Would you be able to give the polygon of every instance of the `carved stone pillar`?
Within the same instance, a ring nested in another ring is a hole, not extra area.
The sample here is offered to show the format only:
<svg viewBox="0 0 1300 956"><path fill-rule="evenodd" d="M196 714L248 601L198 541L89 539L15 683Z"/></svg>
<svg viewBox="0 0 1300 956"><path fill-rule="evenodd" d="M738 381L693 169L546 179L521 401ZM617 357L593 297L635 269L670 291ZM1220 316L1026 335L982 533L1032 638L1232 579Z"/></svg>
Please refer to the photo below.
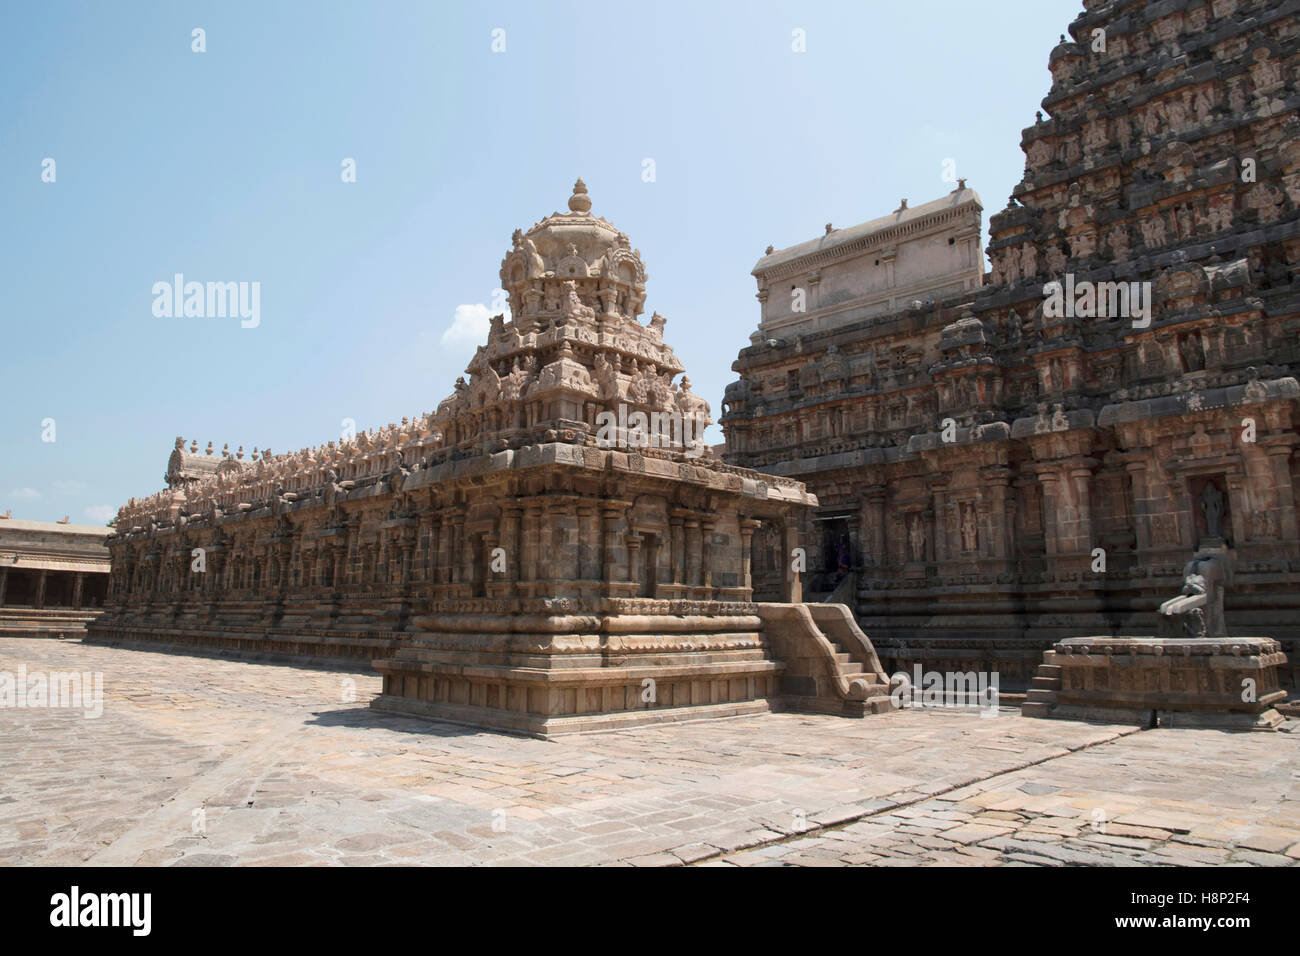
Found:
<svg viewBox="0 0 1300 956"><path fill-rule="evenodd" d="M759 525L758 521L752 519L742 518L739 523L740 553L740 587L746 592L742 597L743 601L752 599L752 543L753 533Z"/></svg>
<svg viewBox="0 0 1300 956"><path fill-rule="evenodd" d="M48 571L44 569L40 569L38 577L37 589L33 606L36 608L44 608L45 597Z"/></svg>
<svg viewBox="0 0 1300 956"><path fill-rule="evenodd" d="M378 542L373 542L366 545L366 555L367 553L365 583L368 586L373 586L377 584L379 571L378 562L379 547Z"/></svg>
<svg viewBox="0 0 1300 956"><path fill-rule="evenodd" d="M998 559L1009 559L1014 551L1014 499L1010 492L1011 470L1001 465L981 471L981 478L986 489L988 533L986 553Z"/></svg>
<svg viewBox="0 0 1300 956"><path fill-rule="evenodd" d="M416 519L416 523L414 531L414 547L410 567L410 573L413 581L424 581L426 574L425 570L430 536L427 529L430 522L427 515L419 514Z"/></svg>
<svg viewBox="0 0 1300 956"><path fill-rule="evenodd" d="M1069 476L1072 481L1077 505L1077 522L1074 532L1074 551L1091 551L1094 545L1092 527L1091 504L1091 487L1092 469L1085 465L1069 468Z"/></svg>
<svg viewBox="0 0 1300 956"><path fill-rule="evenodd" d="M1243 473L1225 475L1228 508L1231 522L1231 535L1234 542L1246 541L1249 535L1247 522L1249 517L1248 503L1250 499L1247 476ZM1191 508L1196 509L1198 505L1193 500ZM1225 527L1223 536L1227 537L1227 528Z"/></svg>
<svg viewBox="0 0 1300 956"><path fill-rule="evenodd" d="M413 554L415 546L414 529L404 528L400 536L400 560L399 583L404 587L411 583L411 571Z"/></svg>
<svg viewBox="0 0 1300 956"><path fill-rule="evenodd" d="M1297 526L1297 517L1292 489L1294 485L1290 462L1292 447L1288 444L1280 444L1267 446L1266 451L1268 455L1273 487L1277 490L1278 531L1282 540L1293 542L1300 536Z"/></svg>
<svg viewBox="0 0 1300 956"><path fill-rule="evenodd" d="M452 527L449 544L451 555L453 574L453 583L460 584L472 580L469 563L472 559L465 534L466 513L463 508L456 508L452 516Z"/></svg>
<svg viewBox="0 0 1300 956"><path fill-rule="evenodd" d="M434 573L436 582L440 584L451 584L453 577L452 548L452 540L454 533L454 526L450 512L445 511L440 514L438 521L438 538Z"/></svg>
<svg viewBox="0 0 1300 956"><path fill-rule="evenodd" d="M601 569L599 563L600 521L598 509L592 504L584 502L576 506L578 529L578 566L577 579L585 581L598 580L601 574Z"/></svg>
<svg viewBox="0 0 1300 956"><path fill-rule="evenodd" d="M689 587L699 586L701 582L702 559L700 533L700 521L696 518L687 518L685 522L686 551L685 556L685 576L684 583Z"/></svg>
<svg viewBox="0 0 1300 956"><path fill-rule="evenodd" d="M607 501L602 504L602 557L603 577L607 594L615 593L615 585L625 580L620 573L618 557L620 553L618 532L626 502Z"/></svg>
<svg viewBox="0 0 1300 956"><path fill-rule="evenodd" d="M684 513L674 511L670 516L669 522L670 528L670 543L671 583L678 585L683 584L685 540L684 529Z"/></svg>
<svg viewBox="0 0 1300 956"><path fill-rule="evenodd" d="M4 605L5 594L7 585L8 567L0 567L0 608Z"/></svg>
<svg viewBox="0 0 1300 956"><path fill-rule="evenodd" d="M933 562L940 560L940 537L945 534L943 517L933 506L921 512L926 532L926 543L927 553L923 555L922 560Z"/></svg>
<svg viewBox="0 0 1300 956"><path fill-rule="evenodd" d="M333 590L341 590L346 580L346 559L347 551L346 544L339 543L332 547L333 566L330 583Z"/></svg>
<svg viewBox="0 0 1300 956"><path fill-rule="evenodd" d="M542 554L540 542L541 529L544 519L544 510L541 504L530 501L525 510L522 547L523 551L522 564L520 575L521 580L535 581L543 577L541 566Z"/></svg>
<svg viewBox="0 0 1300 956"><path fill-rule="evenodd" d="M701 535L702 539L701 556L701 585L706 588L713 589L713 536L716 522L706 519L701 521Z"/></svg>
<svg viewBox="0 0 1300 956"><path fill-rule="evenodd" d="M644 537L635 533L627 533L624 538L628 554L628 581L639 582L641 575L641 547Z"/></svg>
<svg viewBox="0 0 1300 956"><path fill-rule="evenodd" d="M799 531L797 525L793 519L788 519L783 527L783 553L780 557L783 562L783 599L788 603L802 603L802 584L799 572L795 570L794 557L794 550L799 547Z"/></svg>
<svg viewBox="0 0 1300 956"><path fill-rule="evenodd" d="M536 578L540 580L554 580L560 577L559 558L555 551L556 531L555 525L556 503L548 502L539 508L537 570Z"/></svg>
<svg viewBox="0 0 1300 956"><path fill-rule="evenodd" d="M579 580L581 576L581 544L576 501L570 499L555 505L552 510L553 532L553 541L556 552L557 576L560 580L571 582Z"/></svg>
<svg viewBox="0 0 1300 956"><path fill-rule="evenodd" d="M488 585L506 581L506 575L513 563L506 554L505 570L499 571L493 568L496 561L494 553L500 547L501 537L498 533L490 533L483 536L483 553L476 558L481 563L481 567L476 570L476 575L481 572ZM495 596L495 592L488 588L485 592L490 596Z"/></svg>
<svg viewBox="0 0 1300 956"><path fill-rule="evenodd" d="M887 488L881 484L866 489L861 516L862 530L860 536L863 552L863 565L870 567L878 566L885 556L884 510L887 493Z"/></svg>
<svg viewBox="0 0 1300 956"><path fill-rule="evenodd" d="M931 494L931 505L932 523L929 529L933 561L940 562L948 560L960 548L953 548L952 543L949 539L949 512L953 505L947 494L947 478L932 479L927 483Z"/></svg>
<svg viewBox="0 0 1300 956"><path fill-rule="evenodd" d="M992 500L988 497L981 497L973 503L976 515L977 525L977 536L976 545L980 557L998 557L1000 542L994 531L995 526Z"/></svg>
<svg viewBox="0 0 1300 956"><path fill-rule="evenodd" d="M501 522L501 545L506 551L506 567L501 579L512 585L519 580L521 517L524 510L512 504L503 508ZM513 593L514 588L510 587L507 593Z"/></svg>
<svg viewBox="0 0 1300 956"><path fill-rule="evenodd" d="M1152 537L1150 524L1149 493L1147 481L1147 464L1143 461L1130 461L1124 465L1130 477L1132 491L1134 515L1134 527L1137 551L1149 550L1152 546Z"/></svg>
<svg viewBox="0 0 1300 956"><path fill-rule="evenodd" d="M74 585L72 599L72 608L80 608L82 605L82 601L85 575L84 572L76 572L74 579Z"/></svg>
<svg viewBox="0 0 1300 956"><path fill-rule="evenodd" d="M1042 506L1046 555L1053 556L1060 552L1060 532L1058 490L1057 484L1059 476L1056 472L1045 466L1039 472L1039 479L1042 491Z"/></svg>

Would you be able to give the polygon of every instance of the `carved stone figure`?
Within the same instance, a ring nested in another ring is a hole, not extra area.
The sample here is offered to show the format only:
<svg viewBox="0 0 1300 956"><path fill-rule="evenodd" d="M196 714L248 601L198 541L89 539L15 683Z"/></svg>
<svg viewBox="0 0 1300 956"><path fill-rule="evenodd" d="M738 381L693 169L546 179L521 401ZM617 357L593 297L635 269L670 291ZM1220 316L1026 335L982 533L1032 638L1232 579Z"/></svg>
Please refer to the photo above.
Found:
<svg viewBox="0 0 1300 956"><path fill-rule="evenodd" d="M1140 225L1147 247L1156 248L1165 245L1166 225L1162 215L1154 214L1140 221Z"/></svg>
<svg viewBox="0 0 1300 956"><path fill-rule="evenodd" d="M1206 482L1198 496L1198 503L1205 522L1207 536L1211 538L1221 538L1223 531L1222 519L1224 512L1224 496L1213 482Z"/></svg>
<svg viewBox="0 0 1300 956"><path fill-rule="evenodd" d="M1037 248L1035 244L1027 243L1022 247L1020 265L1022 275L1028 278L1033 278L1038 274L1037 257Z"/></svg>
<svg viewBox="0 0 1300 956"><path fill-rule="evenodd" d="M1224 614L1224 590L1229 577L1226 559L1220 552L1200 552L1184 567L1184 582L1181 594L1160 604L1160 636L1168 638L1221 638L1227 636Z"/></svg>
<svg viewBox="0 0 1300 956"><path fill-rule="evenodd" d="M908 534L909 538L911 559L914 562L925 561L926 535L923 518L918 514L913 516Z"/></svg>
<svg viewBox="0 0 1300 956"><path fill-rule="evenodd" d="M962 509L961 528L962 547L964 551L978 551L978 532L975 509L972 505L964 504Z"/></svg>
<svg viewBox="0 0 1300 956"><path fill-rule="evenodd" d="M1107 232L1107 239L1113 258L1118 261L1127 259L1130 252L1130 247L1127 227L1123 223L1118 223Z"/></svg>

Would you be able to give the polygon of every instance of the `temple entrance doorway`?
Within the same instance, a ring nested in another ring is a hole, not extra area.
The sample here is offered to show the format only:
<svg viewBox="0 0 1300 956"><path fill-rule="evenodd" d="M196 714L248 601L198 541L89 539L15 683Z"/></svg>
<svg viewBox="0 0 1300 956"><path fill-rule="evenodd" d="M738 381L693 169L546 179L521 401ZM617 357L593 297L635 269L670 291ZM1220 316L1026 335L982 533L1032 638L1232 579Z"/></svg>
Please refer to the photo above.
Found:
<svg viewBox="0 0 1300 956"><path fill-rule="evenodd" d="M850 538L848 517L844 516L826 518L817 520L821 526L820 547L820 559L816 567L816 580L812 582L813 590L820 592L831 592L852 566L852 547Z"/></svg>
<svg viewBox="0 0 1300 956"><path fill-rule="evenodd" d="M639 596L644 597L654 597L657 583L659 558L659 536L655 534L646 534L643 541Z"/></svg>

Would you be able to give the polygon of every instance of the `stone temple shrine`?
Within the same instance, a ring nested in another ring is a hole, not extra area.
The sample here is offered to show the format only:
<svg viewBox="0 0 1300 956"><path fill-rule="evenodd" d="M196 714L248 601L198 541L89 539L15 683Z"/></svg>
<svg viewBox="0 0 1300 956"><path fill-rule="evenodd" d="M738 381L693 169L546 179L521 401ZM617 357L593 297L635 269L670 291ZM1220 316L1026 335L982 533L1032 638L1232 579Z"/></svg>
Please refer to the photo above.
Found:
<svg viewBox="0 0 1300 956"><path fill-rule="evenodd" d="M164 491L122 508L112 539L113 568L107 611L91 628L93 638L279 655L373 660L385 677L377 708L539 734L643 722L748 713L778 705L860 716L890 707L887 682L870 645L844 607L801 605L797 530L801 514L817 503L800 482L726 464L702 445L709 405L691 392L657 313L641 324L647 276L639 251L609 222L592 214L586 187L578 180L568 208L516 234L499 272L512 315L494 317L487 340L437 411L344 441L283 455L201 454L178 439Z"/></svg>

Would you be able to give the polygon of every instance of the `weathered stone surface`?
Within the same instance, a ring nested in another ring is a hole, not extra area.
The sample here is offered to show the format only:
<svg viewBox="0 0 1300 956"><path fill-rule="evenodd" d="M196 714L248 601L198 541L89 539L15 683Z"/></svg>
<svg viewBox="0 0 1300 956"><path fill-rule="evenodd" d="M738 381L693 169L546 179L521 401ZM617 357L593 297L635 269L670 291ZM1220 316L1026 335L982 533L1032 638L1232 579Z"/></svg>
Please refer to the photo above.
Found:
<svg viewBox="0 0 1300 956"><path fill-rule="evenodd" d="M106 540L109 528L71 524L67 521L43 522L14 519L8 511L0 516L0 634L44 634L54 636L79 636L85 633L85 624L97 615L107 592L110 566Z"/></svg>
<svg viewBox="0 0 1300 956"><path fill-rule="evenodd" d="M606 220L590 215L590 199L579 179L567 211L515 233L500 276L511 298L512 319L498 315L455 390L434 413L291 455L199 455L179 438L166 475L169 490L122 507L110 545L115 559L108 611L93 627L94 640L151 643L364 664L372 660L385 676L379 709L533 734L550 734L756 713L787 706L860 717L890 709L887 681L870 643L844 608L802 605L796 516L817 503L797 481L726 465L703 444L709 406L694 394L663 334L662 315L640 324L646 276L639 252ZM754 554L779 568L781 604L754 602ZM753 537L759 528L776 532L775 556Z"/></svg>
<svg viewBox="0 0 1300 956"><path fill-rule="evenodd" d="M1278 669L1286 660L1277 641L1265 638L1157 638L1104 636L1068 639L1057 643L1046 656L1030 700L1021 708L1025 716L1077 718L1152 726L1261 730L1276 730L1284 720L1273 707L1287 695L1279 686Z"/></svg>
<svg viewBox="0 0 1300 956"><path fill-rule="evenodd" d="M1255 0L1089 2L1049 57L1052 84L1037 122L1023 131L1026 171L1006 207L990 219L991 272L977 290L920 292L923 276L891 279L892 235L862 227L855 274L834 280L840 296L824 307L814 291L807 322L789 320L788 284L767 283L773 267L809 283L839 261L835 234L762 259L756 269L763 315L752 345L740 351L722 409L729 462L801 479L820 500L809 548L812 591L834 587L844 542L856 581L856 611L890 672L918 663L940 670L998 669L1005 690L1028 685L1043 651L1062 637L1154 633L1149 611L1176 589L1188 555L1207 545L1225 548L1237 580L1226 607L1228 633L1272 635L1287 649L1300 635L1300 540L1295 501L1300 303L1300 93L1293 64L1300 45L1296 6ZM899 302L881 311L883 292L897 292ZM790 334L764 331L791 322ZM1293 687L1293 664L1281 676Z"/></svg>

